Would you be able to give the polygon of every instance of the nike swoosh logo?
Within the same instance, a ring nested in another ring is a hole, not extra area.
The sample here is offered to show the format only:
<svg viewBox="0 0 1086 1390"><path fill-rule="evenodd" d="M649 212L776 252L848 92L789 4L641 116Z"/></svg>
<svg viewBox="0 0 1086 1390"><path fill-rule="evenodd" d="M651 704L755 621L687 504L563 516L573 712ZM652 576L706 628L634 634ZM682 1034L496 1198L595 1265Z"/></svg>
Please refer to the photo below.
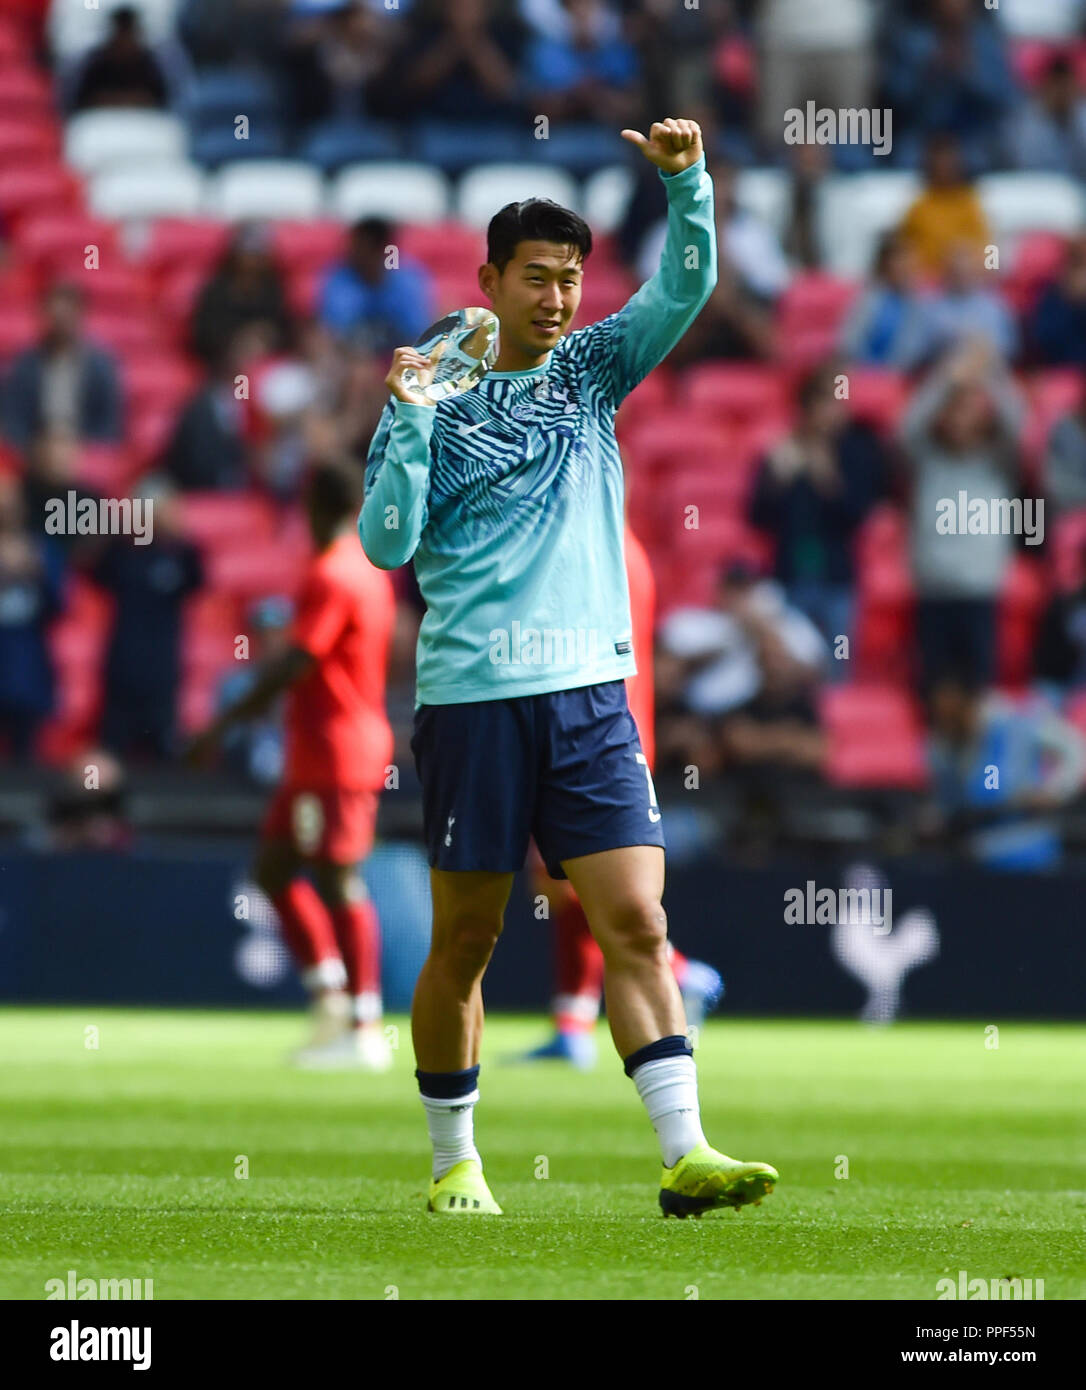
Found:
<svg viewBox="0 0 1086 1390"><path fill-rule="evenodd" d="M488 421L484 421L469 427L463 424L459 424L458 429L461 436L466 436L472 434L478 430L485 427Z"/></svg>

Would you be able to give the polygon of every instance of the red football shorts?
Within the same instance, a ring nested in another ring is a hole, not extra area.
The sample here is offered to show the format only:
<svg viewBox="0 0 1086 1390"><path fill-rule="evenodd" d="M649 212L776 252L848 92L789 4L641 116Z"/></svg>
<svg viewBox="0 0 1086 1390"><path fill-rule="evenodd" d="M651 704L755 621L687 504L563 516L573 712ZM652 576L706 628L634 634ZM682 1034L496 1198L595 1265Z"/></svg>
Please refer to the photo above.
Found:
<svg viewBox="0 0 1086 1390"><path fill-rule="evenodd" d="M261 838L267 840L287 840L303 857L330 861L339 864L355 863L368 855L374 843L379 792L371 790L325 789L320 790L283 786L276 793L269 806L261 828Z"/></svg>

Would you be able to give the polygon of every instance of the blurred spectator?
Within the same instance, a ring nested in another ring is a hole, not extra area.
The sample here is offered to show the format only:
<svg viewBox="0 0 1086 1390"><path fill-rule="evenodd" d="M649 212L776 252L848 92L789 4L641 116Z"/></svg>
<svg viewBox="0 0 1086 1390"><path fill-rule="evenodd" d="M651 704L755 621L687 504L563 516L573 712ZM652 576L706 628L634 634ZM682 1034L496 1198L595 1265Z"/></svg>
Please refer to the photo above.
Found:
<svg viewBox="0 0 1086 1390"><path fill-rule="evenodd" d="M1037 304L1030 324L1032 345L1037 359L1045 365L1086 367L1086 232L1075 237L1069 245L1063 270L1059 278L1045 288Z"/></svg>
<svg viewBox="0 0 1086 1390"><path fill-rule="evenodd" d="M138 10L135 6L123 5L113 10L109 17L109 31L104 41L89 52L74 82L72 109L77 111L98 107L162 108L169 104L169 89L165 72L152 50L145 42Z"/></svg>
<svg viewBox="0 0 1086 1390"><path fill-rule="evenodd" d="M983 342L969 344L935 370L909 403L902 425L903 457L911 472L911 557L917 600L917 626L924 686L929 690L942 676L955 675L975 685L989 685L994 678L996 606L1014 550L1014 537L995 526L988 535L939 525L950 503L956 510L961 492L984 502L1017 496L1019 442L1024 406L1011 377Z"/></svg>
<svg viewBox="0 0 1086 1390"><path fill-rule="evenodd" d="M121 390L115 358L82 336L83 295L74 284L60 282L48 289L41 300L43 327L38 343L16 356L8 371L3 394L3 431L12 442L24 448L43 430L55 427L65 428L84 440L100 442L118 441L122 434Z"/></svg>
<svg viewBox="0 0 1086 1390"><path fill-rule="evenodd" d="M525 38L524 27L517 17L495 0L417 0L402 26L403 36L385 66L384 72L371 83L371 109L377 114L401 120L408 111L412 118L440 118L465 121L509 121L523 119L522 87L519 73Z"/></svg>
<svg viewBox="0 0 1086 1390"><path fill-rule="evenodd" d="M730 763L813 769L821 763L822 740L812 696L827 659L826 645L806 616L787 604L780 586L758 578L745 564L730 565L721 576L715 609L680 608L663 621L658 637L657 688L659 706L657 748L659 762L696 763L704 776L711 776Z"/></svg>
<svg viewBox="0 0 1086 1390"><path fill-rule="evenodd" d="M807 269L819 269L822 263L822 251L818 228L818 202L821 187L830 169L828 150L826 146L801 144L789 147L789 159L791 178L790 196L784 235L784 252L794 264Z"/></svg>
<svg viewBox="0 0 1086 1390"><path fill-rule="evenodd" d="M1034 665L1035 679L1044 686L1052 687L1058 698L1071 691L1086 688L1086 546L1082 546L1079 559L1079 582L1068 592L1055 592L1050 597L1039 624Z"/></svg>
<svg viewBox="0 0 1086 1390"><path fill-rule="evenodd" d="M264 667L283 655L290 646L290 628L293 616L293 603L284 597L267 597L252 604L247 617L250 645L248 662L239 662L220 682L216 698L216 712L220 713L240 701L255 685ZM284 759L284 739L282 721L282 702L282 697L262 714L245 723L231 725L223 735L222 748L228 764L249 779L262 786L274 785L281 779Z"/></svg>
<svg viewBox="0 0 1086 1390"><path fill-rule="evenodd" d="M934 276L943 271L950 251L962 241L974 246L979 252L991 242L991 234L979 197L964 172L959 145L954 135L938 134L929 142L926 153L926 188L908 210L901 228L902 237L915 254L921 270Z"/></svg>
<svg viewBox="0 0 1086 1390"><path fill-rule="evenodd" d="M200 293L193 312L191 334L194 351L208 363L215 363L223 345L241 328L254 323L261 323L268 327L272 351L290 344L292 325L281 274L270 252L270 233L263 224L249 223L238 227L216 271Z"/></svg>
<svg viewBox="0 0 1086 1390"><path fill-rule="evenodd" d="M895 153L900 163L914 165L919 143L937 132L955 132L973 169L989 167L996 153L1001 120L1014 103L1015 86L1004 50L1003 37L989 10L971 0L930 0L924 20L917 24L896 17L892 22L889 50L882 66L884 93L895 116Z"/></svg>
<svg viewBox="0 0 1086 1390"><path fill-rule="evenodd" d="M46 545L44 536L28 528L19 483L10 476L0 475L0 738L6 742L10 756L21 762L32 756L38 726L54 708L54 670L46 636L50 622L61 611L62 599L59 552Z"/></svg>
<svg viewBox="0 0 1086 1390"><path fill-rule="evenodd" d="M735 199L735 170L723 161L714 161L709 169L714 180L718 244L718 280L711 297L668 359L671 366L681 366L709 358L736 359L769 357L773 350L771 307L791 279L791 272L774 231L754 214L740 207ZM667 233L666 220L660 221L646 236L637 267L643 282L656 272Z"/></svg>
<svg viewBox="0 0 1086 1390"><path fill-rule="evenodd" d="M745 165L755 162L751 128L758 77L755 53L741 23L734 0L701 0L697 7L677 5L671 0L645 0L626 9L626 32L637 51L642 80L643 108L647 111L682 111L700 123L708 152L720 152ZM723 127L718 137L714 127Z"/></svg>
<svg viewBox="0 0 1086 1390"><path fill-rule="evenodd" d="M1080 792L1086 767L1086 746L1079 732L1040 700L1019 705L995 693L984 694L973 684L958 678L941 680L931 694L932 736L930 755L937 818L930 829L960 836L972 858L992 869L1035 871L1056 866L1061 856L1061 833L1055 813Z"/></svg>
<svg viewBox="0 0 1086 1390"><path fill-rule="evenodd" d="M361 0L343 0L314 14L314 7L294 7L291 29L281 59L289 87L293 118L303 125L326 120L358 120L370 115L367 98L370 85L385 69L397 39L394 22L406 7L377 9Z"/></svg>
<svg viewBox="0 0 1086 1390"><path fill-rule="evenodd" d="M127 819L127 790L121 765L109 752L100 749L89 749L73 758L66 770L64 784L49 802L47 847L62 852L113 850L126 850L131 846L133 835Z"/></svg>
<svg viewBox="0 0 1086 1390"><path fill-rule="evenodd" d="M28 465L23 478L23 501L28 524L33 531L44 536L48 546L57 550L64 561L79 564L86 564L102 546L101 538L94 534L80 534L66 530L55 535L45 530L47 504L54 499L66 500L70 491L75 492L76 508L85 500L93 502L96 514L100 499L99 494L78 481L79 442L67 427L56 426L45 430L37 437L28 453Z"/></svg>
<svg viewBox="0 0 1086 1390"><path fill-rule="evenodd" d="M523 79L532 109L546 112L552 120L591 121L613 126L631 120L638 107L639 62L635 48L626 40L621 16L609 0L522 0L521 11L535 32L525 52Z"/></svg>
<svg viewBox="0 0 1086 1390"><path fill-rule="evenodd" d="M885 489L885 464L877 437L865 426L849 420L844 404L836 398L834 369L825 367L811 374L798 389L798 418L794 429L771 449L756 478L750 505L750 522L770 534L775 542L775 577L784 587L788 601L814 623L832 649L838 637L852 634L855 597L855 564L852 550L856 532ZM848 661L833 661L829 670L843 680L849 668Z"/></svg>
<svg viewBox="0 0 1086 1390"><path fill-rule="evenodd" d="M433 319L432 275L422 264L410 259L403 259L391 270L385 262L394 241L394 228L386 218L368 217L352 226L345 263L331 269L323 285L320 298L320 317L325 325L358 349L390 354L394 347L414 342Z"/></svg>
<svg viewBox="0 0 1086 1390"><path fill-rule="evenodd" d="M93 578L117 600L105 671L105 699L102 740L106 747L120 754L149 751L161 759L173 755L176 745L176 710L180 679L181 624L185 599L202 587L204 580L200 551L182 536L176 496L165 480L145 479L138 494L153 505L153 539L147 544L137 544L128 536L113 537L93 570Z"/></svg>
<svg viewBox="0 0 1086 1390"><path fill-rule="evenodd" d="M1073 54L1069 51L1060 51L1049 55L1035 93L1007 117L1005 140L1009 161L1015 167L1030 171L1047 171L1081 179L1086 178L1086 98L1082 94L1076 75Z"/></svg>
<svg viewBox="0 0 1086 1390"><path fill-rule="evenodd" d="M759 8L758 35L761 60L759 75L760 130L767 152L775 155L782 145L787 109L804 108L808 99L830 109L869 107L873 80L874 6L870 0L765 0Z"/></svg>
<svg viewBox="0 0 1086 1390"><path fill-rule="evenodd" d="M971 338L983 338L1005 359L1014 360L1018 349L1018 331L1015 319L1007 303L997 291L986 286L983 279L990 273L985 270L982 253L974 243L962 241L951 246L947 253L943 278L938 291L925 302L925 320L924 356L929 358L943 354Z"/></svg>
<svg viewBox="0 0 1086 1390"><path fill-rule="evenodd" d="M852 306L842 327L840 342L842 354L851 362L909 372L917 364L925 351L925 304L917 288L915 258L909 244L895 231L882 236L877 253L872 280Z"/></svg>
<svg viewBox="0 0 1086 1390"><path fill-rule="evenodd" d="M1086 384L1078 408L1059 419L1054 425L1048 440L1045 462L1045 493L1050 506L1058 514L1086 506Z"/></svg>
<svg viewBox="0 0 1086 1390"><path fill-rule="evenodd" d="M791 281L792 274L775 232L766 222L738 204L736 194L737 171L725 161L713 160L709 169L714 185L714 198L717 223L719 258L725 261L742 289L767 304L772 304ZM642 280L650 278L658 268L667 231L665 218L659 222L647 236L640 258Z"/></svg>
<svg viewBox="0 0 1086 1390"><path fill-rule="evenodd" d="M249 480L248 459L245 436L246 415L245 394L239 394L239 381L250 358L252 347L260 338L244 328L226 341L212 364L209 375L185 406L178 420L164 458L164 469L181 490L232 490L244 488Z"/></svg>

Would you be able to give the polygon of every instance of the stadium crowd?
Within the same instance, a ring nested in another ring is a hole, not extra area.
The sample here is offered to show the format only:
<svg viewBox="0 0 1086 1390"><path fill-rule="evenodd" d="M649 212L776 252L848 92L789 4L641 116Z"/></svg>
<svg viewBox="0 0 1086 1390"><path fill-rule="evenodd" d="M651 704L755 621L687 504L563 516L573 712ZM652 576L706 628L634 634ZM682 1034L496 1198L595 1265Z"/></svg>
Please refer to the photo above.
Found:
<svg viewBox="0 0 1086 1390"><path fill-rule="evenodd" d="M427 227L361 205L342 215L108 217L93 200L77 153L79 121L120 111L177 122L195 167L289 158L329 176L378 158L423 162L456 187L473 166L517 158L582 179L624 160L616 130L676 110L701 122L716 190L721 274L712 298L663 368L638 388L617 417L630 483L630 522L650 552L657 581L658 760L662 770L865 786L930 788L932 830L985 804L977 779L992 760L1014 766L1000 794L1031 813L1029 833L975 847L990 862L1046 865L1059 850L1049 815L1082 792L1086 722L1086 6L1078 0L1004 0L995 11L963 0L704 0L694 9L666 0L232 0L106 5L91 24L83 5L14 0L0 19L0 757L64 762L97 741L119 758L165 759L246 677L232 657L236 633L253 635L252 661L283 639L292 581L308 542L298 500L307 469L319 460L363 459L386 398L387 356L447 308L478 301L479 230L444 220ZM617 309L658 264L665 200L657 178L631 168L621 201L588 266L582 324ZM885 159L868 143L786 144L783 112L817 106L891 109L894 141ZM77 504L117 495L154 501L155 542L47 530L48 503L73 492ZM1043 533L942 534L933 521L941 501L962 494L1045 503ZM844 178L857 199L862 178L882 180L880 229L852 271L836 258L827 210ZM399 758L406 762L420 598L408 567L395 575L400 608L390 689ZM984 180L1014 174L1071 213L1038 210L1004 238ZM227 755L243 776L270 783L280 767L274 720L237 735Z"/></svg>

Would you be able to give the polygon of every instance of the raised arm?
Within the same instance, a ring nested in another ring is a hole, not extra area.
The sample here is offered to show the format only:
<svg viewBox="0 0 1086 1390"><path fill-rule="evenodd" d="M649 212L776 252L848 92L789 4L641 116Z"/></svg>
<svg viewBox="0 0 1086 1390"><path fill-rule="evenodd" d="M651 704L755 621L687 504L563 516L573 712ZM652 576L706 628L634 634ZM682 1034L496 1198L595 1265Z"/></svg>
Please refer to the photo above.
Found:
<svg viewBox="0 0 1086 1390"><path fill-rule="evenodd" d="M649 139L636 130L623 130L622 136L637 145L645 157L658 167L668 198L667 235L658 270L630 299L620 311L586 330L591 346L602 351L610 370L612 399L615 406L675 347L708 299L717 281L717 242L712 181L706 170L700 129L695 121L671 119L652 125Z"/></svg>
<svg viewBox="0 0 1086 1390"><path fill-rule="evenodd" d="M396 348L387 382L393 395L384 410L368 452L365 483L365 496L358 523L359 534L366 556L378 568L392 570L406 563L414 554L426 522L431 457L430 444L437 408L420 397L413 398L402 382L403 371L412 366L421 371L430 363L412 347Z"/></svg>

